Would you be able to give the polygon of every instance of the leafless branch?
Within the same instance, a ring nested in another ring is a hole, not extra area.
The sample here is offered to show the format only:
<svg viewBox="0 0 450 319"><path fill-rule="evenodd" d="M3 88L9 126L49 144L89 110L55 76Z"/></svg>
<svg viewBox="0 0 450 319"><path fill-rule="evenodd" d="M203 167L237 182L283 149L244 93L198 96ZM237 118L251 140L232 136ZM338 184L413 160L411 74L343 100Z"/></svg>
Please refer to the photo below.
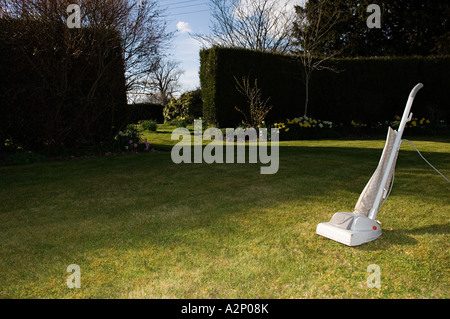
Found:
<svg viewBox="0 0 450 319"><path fill-rule="evenodd" d="M244 117L242 124L247 127L260 128L262 125L268 113L272 108L272 106L268 104L270 97L265 100L262 99L262 93L260 88L258 88L257 80L256 78L252 87L250 83L249 77L243 77L241 81L235 78L236 86L237 91L246 97L248 102L249 110L247 113L237 107L234 108L241 113Z"/></svg>
<svg viewBox="0 0 450 319"><path fill-rule="evenodd" d="M262 51L283 52L289 52L292 46L292 24L294 20L295 14L291 0L278 1L276 0L211 0L212 23L211 28L211 35L205 35L197 34L193 36L206 46L218 45L216 46L239 47Z"/></svg>

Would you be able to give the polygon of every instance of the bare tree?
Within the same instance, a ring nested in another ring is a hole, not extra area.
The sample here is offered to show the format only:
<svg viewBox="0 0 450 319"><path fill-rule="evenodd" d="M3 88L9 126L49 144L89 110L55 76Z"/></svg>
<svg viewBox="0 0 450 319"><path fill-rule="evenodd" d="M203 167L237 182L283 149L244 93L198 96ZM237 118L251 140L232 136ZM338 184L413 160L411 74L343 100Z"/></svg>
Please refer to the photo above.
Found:
<svg viewBox="0 0 450 319"><path fill-rule="evenodd" d="M179 78L184 72L179 66L179 62L173 60L165 59L161 59L156 68L149 76L148 86L152 93L150 93L150 100L159 103L163 105L167 105L170 101L174 94L180 90L179 82Z"/></svg>
<svg viewBox="0 0 450 319"><path fill-rule="evenodd" d="M307 116L309 97L309 85L311 77L314 71L327 69L336 72L340 72L335 68L324 63L337 54L337 51L326 56L316 56L312 53L317 51L318 47L322 42L322 40L327 34L339 21L340 12L336 7L332 12L325 15L324 13L326 1L318 0L309 0L304 7L299 6L295 6L297 17L294 23L294 31L295 43L297 47L293 52L299 59L304 69L305 98L304 111L304 116Z"/></svg>
<svg viewBox="0 0 450 319"><path fill-rule="evenodd" d="M211 27L211 35L201 35L197 34L193 36L199 40L206 46L214 45L232 47L239 47L262 51L283 52L289 52L292 44L292 26L295 16L293 9L293 0L211 0L211 9L213 21Z"/></svg>

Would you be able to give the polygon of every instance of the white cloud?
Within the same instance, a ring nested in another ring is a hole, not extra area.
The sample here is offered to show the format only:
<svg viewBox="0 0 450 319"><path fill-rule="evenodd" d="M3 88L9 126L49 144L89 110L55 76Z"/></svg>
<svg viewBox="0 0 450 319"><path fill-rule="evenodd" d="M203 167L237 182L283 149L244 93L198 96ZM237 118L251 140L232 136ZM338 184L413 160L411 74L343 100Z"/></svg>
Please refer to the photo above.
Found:
<svg viewBox="0 0 450 319"><path fill-rule="evenodd" d="M181 32L182 33L188 33L192 32L192 28L190 27L189 23L183 21L179 21L177 24L177 30Z"/></svg>

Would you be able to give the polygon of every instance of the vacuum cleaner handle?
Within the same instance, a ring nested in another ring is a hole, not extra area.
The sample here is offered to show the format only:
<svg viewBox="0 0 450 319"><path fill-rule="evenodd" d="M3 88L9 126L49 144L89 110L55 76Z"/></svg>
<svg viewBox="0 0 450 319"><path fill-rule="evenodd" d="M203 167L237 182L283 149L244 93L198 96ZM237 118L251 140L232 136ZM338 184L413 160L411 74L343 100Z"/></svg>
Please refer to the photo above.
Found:
<svg viewBox="0 0 450 319"><path fill-rule="evenodd" d="M393 165L395 167L394 161L396 157L396 153L400 150L402 135L407 122L411 118L410 114L410 110L414 99L417 92L423 87L423 83L419 83L412 89L408 98L402 118L397 133L391 153L389 157L387 165L384 173L374 202L372 207L369 212L368 217L373 220L375 220L378 212L378 208L383 194L385 189L389 173Z"/></svg>
<svg viewBox="0 0 450 319"><path fill-rule="evenodd" d="M423 83L418 83L411 91L408 98L402 118L398 129L398 135L400 135L399 139L401 140L402 135L407 122L412 119L412 113L410 113L410 110L414 99L417 92L423 87ZM397 145L398 149L399 149L401 143Z"/></svg>
<svg viewBox="0 0 450 319"><path fill-rule="evenodd" d="M414 98L415 98L416 93L423 87L423 84L422 83L418 83L412 90L410 93L409 97Z"/></svg>

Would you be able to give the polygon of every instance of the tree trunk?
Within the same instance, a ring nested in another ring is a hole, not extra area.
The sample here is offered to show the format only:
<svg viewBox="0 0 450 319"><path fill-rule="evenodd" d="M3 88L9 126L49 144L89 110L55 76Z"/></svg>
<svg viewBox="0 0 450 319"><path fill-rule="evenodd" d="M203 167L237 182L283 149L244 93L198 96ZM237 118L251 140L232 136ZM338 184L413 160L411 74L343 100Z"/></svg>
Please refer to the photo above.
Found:
<svg viewBox="0 0 450 319"><path fill-rule="evenodd" d="M304 115L302 116L306 117L307 115L307 111L309 99L309 77L307 74L305 77L305 100Z"/></svg>

